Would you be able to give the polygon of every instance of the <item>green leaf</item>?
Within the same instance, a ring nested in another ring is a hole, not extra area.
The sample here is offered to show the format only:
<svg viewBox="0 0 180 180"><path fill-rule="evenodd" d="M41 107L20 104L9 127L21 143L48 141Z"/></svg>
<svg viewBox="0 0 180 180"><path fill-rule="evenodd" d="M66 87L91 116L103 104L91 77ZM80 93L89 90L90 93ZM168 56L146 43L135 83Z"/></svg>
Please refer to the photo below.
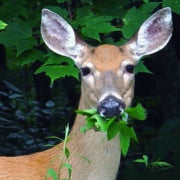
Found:
<svg viewBox="0 0 180 180"><path fill-rule="evenodd" d="M70 179L72 172L72 165L68 163L64 163L63 166L68 169L68 173L69 179Z"/></svg>
<svg viewBox="0 0 180 180"><path fill-rule="evenodd" d="M130 145L130 139L132 139L136 141L137 143L138 141L138 140L135 132L133 127L131 127L127 126L126 122L122 121L118 122L120 123L119 126L120 132L119 130L120 143L123 156L126 156L127 153Z"/></svg>
<svg viewBox="0 0 180 180"><path fill-rule="evenodd" d="M147 155L143 155L144 162L146 167L148 166L148 161L149 157Z"/></svg>
<svg viewBox="0 0 180 180"><path fill-rule="evenodd" d="M17 51L17 56L18 56L24 52L25 51L30 49L34 49L32 48L37 45L37 42L35 38L31 37L26 39L22 39L18 41L17 41L16 45Z"/></svg>
<svg viewBox="0 0 180 180"><path fill-rule="evenodd" d="M121 117L122 121L126 122L127 124L128 122L128 113L124 111L125 112L121 113Z"/></svg>
<svg viewBox="0 0 180 180"><path fill-rule="evenodd" d="M54 81L59 78L67 76L72 76L76 78L77 80L78 78L79 70L75 67L71 66L55 65L47 65L42 66L36 70L35 74L41 73L43 72L48 76L49 76L51 80L51 84L53 84Z"/></svg>
<svg viewBox="0 0 180 180"><path fill-rule="evenodd" d="M110 140L114 138L120 130L119 123L111 123L111 124L108 129L107 131L107 135L109 141Z"/></svg>
<svg viewBox="0 0 180 180"><path fill-rule="evenodd" d="M104 120L99 114L96 114L91 117L91 118L97 121L95 123L96 128L100 130L100 131L104 131L104 133L107 129L107 128L106 124Z"/></svg>
<svg viewBox="0 0 180 180"><path fill-rule="evenodd" d="M17 64L21 66L28 65L32 64L33 63L37 60L41 60L44 54L44 53L38 50L34 49L27 51L23 53L19 56L18 56L16 60L17 60Z"/></svg>
<svg viewBox="0 0 180 180"><path fill-rule="evenodd" d="M93 1L93 5L98 9L98 12L102 13L100 14L111 15L117 18L121 18L124 13L126 8L123 7L127 7L129 5L129 1L125 0L116 0L118 1L112 0L114 1L110 0L103 1L101 0L95 0L97 1Z"/></svg>
<svg viewBox="0 0 180 180"><path fill-rule="evenodd" d="M65 129L65 142L68 137L69 131L69 124L68 124Z"/></svg>
<svg viewBox="0 0 180 180"><path fill-rule="evenodd" d="M165 168L170 168L174 167L170 164L166 162L160 161L149 162L149 157L147 155L143 155L142 158L143 159L137 159L132 162L138 163L142 163L145 164L146 167L153 168L162 168L160 169L164 168L167 169Z"/></svg>
<svg viewBox="0 0 180 180"><path fill-rule="evenodd" d="M89 21L89 24L86 24L86 26L82 28L82 32L85 36L96 40L101 41L100 38L99 34L102 33L109 33L114 31L118 31L121 30L111 25L110 22L105 22L104 20L104 22L100 19L106 19L103 17L99 17L99 19L95 17L93 18L96 19L92 22L93 21Z"/></svg>
<svg viewBox="0 0 180 180"><path fill-rule="evenodd" d="M66 19L67 21L68 19L67 20L68 12L65 8L63 8L56 6L46 6L44 7L58 14L62 17ZM62 0L60 0L62 1L64 1ZM67 0L64 0L65 1Z"/></svg>
<svg viewBox="0 0 180 180"><path fill-rule="evenodd" d="M142 5L137 9L134 7L128 10L123 19L124 24L122 28L121 29L122 32L124 37L128 39L133 36L143 22L148 18L150 13L161 3L157 2L151 2Z"/></svg>
<svg viewBox="0 0 180 180"><path fill-rule="evenodd" d="M64 153L67 159L70 157L70 152L68 148L66 146L64 149Z"/></svg>
<svg viewBox="0 0 180 180"><path fill-rule="evenodd" d="M78 25L82 27L81 31L84 36L87 37L100 41L101 41L100 38L99 34L102 33L109 33L115 31L119 31L120 29L115 27L111 25L110 21L112 21L113 17L108 16L94 15L92 10L89 7L85 6L87 7L79 8L77 11L76 23L75 21L74 24L76 26ZM85 14L87 15L84 15Z"/></svg>
<svg viewBox="0 0 180 180"><path fill-rule="evenodd" d="M137 159L132 162L140 163L144 163L145 165L145 160L143 159Z"/></svg>
<svg viewBox="0 0 180 180"><path fill-rule="evenodd" d="M7 25L7 24L0 20L0 30L5 29Z"/></svg>
<svg viewBox="0 0 180 180"><path fill-rule="evenodd" d="M9 23L7 27L4 31L0 32L0 43L4 44L6 46L15 46L17 50L17 56L18 56L25 51L33 48L37 43L36 39L32 37L32 28L28 22L26 22L18 20L19 21L11 22Z"/></svg>
<svg viewBox="0 0 180 180"><path fill-rule="evenodd" d="M64 56L61 56L54 53L51 53L47 55L48 59L47 60L44 64L45 65L55 65L66 64L72 66L74 66L74 64L73 60Z"/></svg>
<svg viewBox="0 0 180 180"><path fill-rule="evenodd" d="M133 127L129 127L129 132L128 132L131 139L132 139L137 142L138 142L138 141L135 131Z"/></svg>
<svg viewBox="0 0 180 180"><path fill-rule="evenodd" d="M49 136L45 138L52 139L56 139L60 141L62 141L62 139L56 136Z"/></svg>
<svg viewBox="0 0 180 180"><path fill-rule="evenodd" d="M141 163L145 164L146 167L148 167L148 159L149 159L147 155L143 155L142 158L143 159L137 159L132 162Z"/></svg>
<svg viewBox="0 0 180 180"><path fill-rule="evenodd" d="M58 177L55 171L53 170L55 169L50 168L50 170L49 168L46 176L46 179L49 179L50 176L53 180L58 180Z"/></svg>
<svg viewBox="0 0 180 180"><path fill-rule="evenodd" d="M69 58L63 57L64 56L59 56L53 53L52 53L48 55L48 59L41 67L36 70L35 74L36 74L44 72L47 76L49 76L51 80L51 84L53 84L54 81L59 78L67 76L72 76L76 78L77 79L79 79L79 70L74 66L74 62Z"/></svg>
<svg viewBox="0 0 180 180"><path fill-rule="evenodd" d="M17 22L12 22L8 24L7 29L6 27L5 31L0 32L0 43L4 44L6 46L17 46L18 42L24 39L32 38L32 30L28 22L20 21L15 21Z"/></svg>
<svg viewBox="0 0 180 180"><path fill-rule="evenodd" d="M140 60L136 67L135 68L135 74L140 73L147 73L152 74L151 70L150 72L149 70L144 64L143 60Z"/></svg>
<svg viewBox="0 0 180 180"><path fill-rule="evenodd" d="M173 11L178 14L180 14L180 0L163 0L163 7L170 7L172 10Z"/></svg>
<svg viewBox="0 0 180 180"><path fill-rule="evenodd" d="M76 110L76 113L79 114L87 116L93 115L97 113L97 110L95 109L85 109L83 110Z"/></svg>
<svg viewBox="0 0 180 180"><path fill-rule="evenodd" d="M36 14L40 12L37 12L35 8L34 9L32 7L34 6L33 2L31 2L28 7L24 0L12 0L14 1L8 0L4 0L6 1L0 1L2 2L0 8L0 17L1 17L5 20L6 18L7 22L10 20L17 20L19 18L25 19L29 21L31 21L29 18L28 20L30 13L31 15L30 11L31 13L33 9L33 12L32 14Z"/></svg>
<svg viewBox="0 0 180 180"><path fill-rule="evenodd" d="M150 163L152 167L159 168L169 168L174 167L172 165L166 162L160 161L154 161L156 162L152 162Z"/></svg>
<svg viewBox="0 0 180 180"><path fill-rule="evenodd" d="M135 119L140 120L145 120L147 115L146 112L146 111L140 103L138 103L136 107L128 108L125 109L125 112L127 112L129 116Z"/></svg>
<svg viewBox="0 0 180 180"><path fill-rule="evenodd" d="M86 123L82 128L81 126L80 132L84 133L89 130L93 128L94 126L95 128L95 123L94 119L88 118L86 118Z"/></svg>
<svg viewBox="0 0 180 180"><path fill-rule="evenodd" d="M128 128L124 122L122 125L121 123L119 134L120 141L120 145L123 156L126 156L127 153L130 145L130 136L128 134Z"/></svg>

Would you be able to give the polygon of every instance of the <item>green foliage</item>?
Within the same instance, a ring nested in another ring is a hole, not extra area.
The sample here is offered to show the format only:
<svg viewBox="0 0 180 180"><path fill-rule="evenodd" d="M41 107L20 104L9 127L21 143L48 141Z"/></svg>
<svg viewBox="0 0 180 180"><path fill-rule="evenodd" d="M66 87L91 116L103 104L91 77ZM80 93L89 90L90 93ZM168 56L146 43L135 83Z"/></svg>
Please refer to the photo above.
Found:
<svg viewBox="0 0 180 180"><path fill-rule="evenodd" d="M44 53L35 49L30 49L32 50L29 50L18 56L17 59L16 63L19 67L30 66L38 60L41 61L43 57Z"/></svg>
<svg viewBox="0 0 180 180"><path fill-rule="evenodd" d="M85 37L91 38L97 40L97 41L101 41L99 34L102 33L109 33L115 31L119 31L119 28L117 28L111 25L110 23L112 20L114 18L109 16L95 15L90 7L83 7L77 10L77 15L76 20L74 24L77 26L77 25L81 27L81 32L84 36ZM84 16L84 14L87 14L87 16Z"/></svg>
<svg viewBox="0 0 180 180"><path fill-rule="evenodd" d="M72 167L71 164L67 163L65 163L64 162L63 167L67 168L68 172L68 179L66 180L70 180L71 178L72 171Z"/></svg>
<svg viewBox="0 0 180 180"><path fill-rule="evenodd" d="M137 159L132 162L139 163L141 163L145 165L147 169L148 168L155 169L160 169L162 170L165 169L174 167L170 164L166 162L157 160L158 161L149 161L149 157L147 155L143 155L142 158L143 159Z"/></svg>
<svg viewBox="0 0 180 180"><path fill-rule="evenodd" d="M144 4L137 9L138 8L133 7L127 11L127 12L123 18L124 25L123 26L121 29L122 32L124 37L128 39L134 35L135 33L143 22L144 22L149 15L160 3L156 2L150 2L152 3L148 3Z"/></svg>
<svg viewBox="0 0 180 180"><path fill-rule="evenodd" d="M150 72L149 69L144 65L144 61L141 59L135 68L135 74L140 73L145 73L152 74L151 70Z"/></svg>
<svg viewBox="0 0 180 180"><path fill-rule="evenodd" d="M13 22L8 25L5 31L0 32L0 43L4 44L6 46L13 46L15 45L17 52L17 56L21 54L25 51L33 48L37 43L36 39L33 37L32 36L32 29L29 23L27 22L22 21L18 20L20 21Z"/></svg>
<svg viewBox="0 0 180 180"><path fill-rule="evenodd" d="M127 108L126 107L125 112L122 113L120 117L116 118L117 117L109 118L105 118L100 116L95 109L87 110L77 110L76 113L86 116L86 124L81 128L81 132L84 133L89 130L93 128L97 131L101 131L106 133L107 135L107 139L110 140L116 136L118 133L119 135L121 150L123 155L126 156L127 153L130 145L130 140L132 139L137 142L137 137L134 128L128 126L128 116L134 119L141 120L145 120L146 116L146 112L142 105L138 104L136 105L138 106L131 108Z"/></svg>
<svg viewBox="0 0 180 180"><path fill-rule="evenodd" d="M65 57L56 55L54 54L50 54L48 57L47 62L42 65L41 67L36 70L35 74L36 74L40 73L45 72L46 75L50 77L51 81L51 84L53 84L54 80L55 80L62 77L69 76L76 77L74 78L78 79L79 70L75 67L73 62L69 59ZM61 65L65 63L68 65Z"/></svg>
<svg viewBox="0 0 180 180"><path fill-rule="evenodd" d="M137 159L132 162L141 163L145 164L146 167L148 167L148 161L149 157L147 155L143 155L142 158L143 159Z"/></svg>
<svg viewBox="0 0 180 180"><path fill-rule="evenodd" d="M163 0L163 7L169 7L173 9L171 10L178 14L180 14L180 0Z"/></svg>
<svg viewBox="0 0 180 180"><path fill-rule="evenodd" d="M49 168L47 174L47 178L46 176L47 180L50 176L53 180L58 180L58 178L57 174L54 170L54 169Z"/></svg>
<svg viewBox="0 0 180 180"><path fill-rule="evenodd" d="M7 25L7 24L0 20L0 30L5 29Z"/></svg>
<svg viewBox="0 0 180 180"><path fill-rule="evenodd" d="M129 116L135 119L141 120L145 120L146 118L146 111L139 102L136 107L132 108L130 107L125 110L128 114Z"/></svg>
<svg viewBox="0 0 180 180"><path fill-rule="evenodd" d="M53 2L49 0L45 1L40 0L38 5L38 1L32 1L30 5L24 0L14 0L12 4L12 0L6 0L0 8L0 18L9 24L4 31L0 32L0 42L12 51L16 51L16 59L14 56L16 63L8 63L12 65L14 64L20 68L25 65L31 65L38 61L45 62L47 58L43 56L44 52L42 47L44 44L39 40L41 36L39 31L40 23L40 13L42 8L47 8L59 14L72 24L72 25L84 39L95 40L101 42L109 42L113 44L121 44L131 37L136 32L140 25L161 2L150 2L145 0L137 7L130 1L111 1L107 0L106 2L100 0L96 1L90 0L82 0L81 3L68 0L57 0ZM44 72L50 78L52 84L57 79L66 76L72 76L76 78L78 77L78 71L70 64L66 64L64 67L63 61L67 61L61 57L61 64L51 63L51 65L44 64L35 72L38 73ZM163 0L163 6L170 6L176 13L178 10L179 0L173 1L174 0L169 1ZM141 61L137 68L137 72L149 72ZM111 35L111 33L121 31L122 33L115 42ZM3 28L7 25L0 21L0 28ZM72 8L77 6L76 11ZM49 56L49 58L56 59L53 57ZM132 7L128 9L125 7Z"/></svg>
<svg viewBox="0 0 180 180"><path fill-rule="evenodd" d="M59 170L57 171L53 170L55 169L49 168L47 171L46 175L46 179L48 179L50 177L54 180L60 180L61 178L61 170L65 168L68 170L68 176L67 180L70 180L71 178L72 170L73 170L72 166L69 162L70 152L67 146L67 144L70 139L68 135L69 135L69 125L67 125L65 129L65 137L63 141L63 153L64 157L54 157L56 158L54 162L54 160L50 163L52 164L56 161L60 159ZM61 138L54 136L50 137L48 138L51 138L61 140ZM61 152L61 149L60 150Z"/></svg>

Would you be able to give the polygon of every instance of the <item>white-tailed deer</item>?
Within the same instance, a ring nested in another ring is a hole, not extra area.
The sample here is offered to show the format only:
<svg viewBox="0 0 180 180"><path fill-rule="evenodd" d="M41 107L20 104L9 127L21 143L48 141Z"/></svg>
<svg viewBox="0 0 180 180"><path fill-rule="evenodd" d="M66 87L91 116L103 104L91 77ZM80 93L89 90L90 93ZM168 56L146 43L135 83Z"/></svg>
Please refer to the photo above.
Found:
<svg viewBox="0 0 180 180"><path fill-rule="evenodd" d="M61 17L55 13L43 8L42 17L41 31L43 39L46 44L50 49L58 54L72 58L81 72L82 76L81 96L79 105L79 109L84 109L97 108L100 115L107 117L117 116L122 112L124 108L130 106L133 97L134 85L134 75L133 70L138 61L142 56L151 54L156 52L163 48L168 42L172 34L172 17L170 8L165 8L158 11L145 21L140 28L135 36L128 42L124 45L120 47L106 44L95 47L91 47L77 37L71 26ZM120 162L120 146L118 136L108 142L105 133L91 130L83 134L79 131L84 123L84 117L77 115L75 122L70 134L70 140L67 145L71 153L70 162L73 168L72 175L72 180L115 180ZM62 149L63 144L61 143L45 151L23 156L13 157L0 157L0 180L43 180L50 165L57 171L59 167L59 161L52 163L52 161L56 156L60 159L63 154ZM61 169L61 178L65 178L67 174L66 170ZM79 156L85 156L90 162L89 163Z"/></svg>

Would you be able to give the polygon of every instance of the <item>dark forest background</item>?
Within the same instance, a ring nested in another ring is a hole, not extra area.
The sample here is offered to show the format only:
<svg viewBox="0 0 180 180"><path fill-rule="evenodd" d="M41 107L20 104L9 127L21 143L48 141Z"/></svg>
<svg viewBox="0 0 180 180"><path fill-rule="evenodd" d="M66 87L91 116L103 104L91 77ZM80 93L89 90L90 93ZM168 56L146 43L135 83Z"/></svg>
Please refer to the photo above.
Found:
<svg viewBox="0 0 180 180"><path fill-rule="evenodd" d="M72 126L75 115L74 111L77 110L80 93L80 87L79 72L74 66L71 60L55 55L47 49L42 41L40 34L40 26L41 8L47 8L53 10L65 18L85 41L94 46L101 44L107 43L119 45L126 42L135 33L142 22L151 14L155 11L163 7L170 6L173 12L173 19L174 29L172 38L166 47L161 51L142 60L136 75L136 80L134 104L139 101L147 109L148 115L146 122L137 122L135 127L139 140L139 144L132 143L131 147L127 156L122 159L119 175L123 180L134 180L138 179L149 180L164 179L175 180L180 178L180 144L179 140L180 130L180 114L179 110L180 106L180 42L180 20L179 16L180 12L180 0L156 0L152 1L146 0L79 0L75 1L71 0L0 0L0 20L8 25L4 29L0 30L0 155L13 156L28 154L46 149L46 144L57 144L57 139L49 139L46 137L54 135L63 138L64 136L65 125L68 123ZM165 169L155 169L147 168L142 164L133 163L133 160L141 158L143 154L147 154L152 161L159 160L165 161L173 165L173 168Z"/></svg>

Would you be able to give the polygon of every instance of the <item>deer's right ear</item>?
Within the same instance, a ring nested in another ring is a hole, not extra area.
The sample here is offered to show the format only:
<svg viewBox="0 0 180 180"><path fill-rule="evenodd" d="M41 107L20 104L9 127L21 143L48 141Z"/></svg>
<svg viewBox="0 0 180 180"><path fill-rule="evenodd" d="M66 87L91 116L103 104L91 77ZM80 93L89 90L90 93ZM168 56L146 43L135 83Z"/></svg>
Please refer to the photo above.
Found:
<svg viewBox="0 0 180 180"><path fill-rule="evenodd" d="M42 37L47 46L53 51L58 54L72 58L75 62L77 64L79 64L81 60L81 57L83 57L83 53L87 47L86 43L77 38L73 29L64 19L55 13L47 9L43 9L42 11L41 30Z"/></svg>
<svg viewBox="0 0 180 180"><path fill-rule="evenodd" d="M171 9L167 7L160 10L155 13L146 20L141 26L138 32L137 33L126 45L129 49L131 53L135 58L137 60L142 57L142 56L151 54L156 52L162 49L167 44L170 39L172 35L172 18Z"/></svg>

